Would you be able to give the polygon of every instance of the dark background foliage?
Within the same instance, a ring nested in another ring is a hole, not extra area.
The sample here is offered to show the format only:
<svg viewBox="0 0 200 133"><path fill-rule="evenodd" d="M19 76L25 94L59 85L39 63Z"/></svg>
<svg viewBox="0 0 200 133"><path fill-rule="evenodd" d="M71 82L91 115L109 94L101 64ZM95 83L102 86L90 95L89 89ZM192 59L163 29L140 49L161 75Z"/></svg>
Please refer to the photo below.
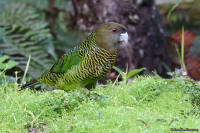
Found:
<svg viewBox="0 0 200 133"><path fill-rule="evenodd" d="M142 0L140 1L134 0L125 1L117 0L43 0L1 0L0 3L1 8L0 11L0 56L8 55L10 60L14 60L18 65L5 73L9 75L15 76L14 71L20 71L20 75L22 76L26 66L30 54L31 56L31 60L28 71L29 77L35 78L50 69L54 62L64 54L69 49L84 41L85 37L89 35L99 24L110 21L121 23L127 27L129 35L129 42L127 46L121 45L119 49L115 65L124 71L129 65L129 71L136 68L146 67L148 69L142 73L152 74L152 71L156 71L162 77L168 78L167 72L174 71L175 67L180 67L179 63L174 66L170 55L169 40L175 40L178 38L171 38L171 35L179 30L184 25L186 30L187 30L197 38L193 47L197 50L192 53L199 54L198 50L199 23L199 18L197 14L200 2L196 1L179 3L168 19L167 20L167 15L172 6L177 3L167 4L162 4L156 5L155 0ZM101 82L105 83L106 79L110 78L114 80L118 73L114 70L111 71ZM188 47L191 56L190 48L195 49L190 47ZM198 56L195 60L199 60Z"/></svg>

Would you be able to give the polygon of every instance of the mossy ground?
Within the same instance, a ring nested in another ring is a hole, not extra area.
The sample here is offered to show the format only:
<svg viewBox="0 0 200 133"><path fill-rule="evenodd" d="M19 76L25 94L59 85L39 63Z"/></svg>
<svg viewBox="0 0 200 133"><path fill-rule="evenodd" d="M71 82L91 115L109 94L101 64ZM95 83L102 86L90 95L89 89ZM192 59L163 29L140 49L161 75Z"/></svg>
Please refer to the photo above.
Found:
<svg viewBox="0 0 200 133"><path fill-rule="evenodd" d="M150 132L154 133L169 132L171 128L181 129L180 128L186 129L184 128L193 129L200 129L200 121L199 114L196 110L198 107L199 88L197 84L179 78L175 79L163 79L149 76L145 77L140 76L134 78L130 83L120 82L119 84L114 86L110 83L106 85L101 85L93 91L89 91L86 89L82 89L78 91L68 93L61 90L39 92L28 90L18 91L17 83L8 83L10 84L3 83L0 87L0 132L11 132L18 133L34 130L38 132L78 132L76 133L85 132L107 132L111 133L124 132L129 133Z"/></svg>

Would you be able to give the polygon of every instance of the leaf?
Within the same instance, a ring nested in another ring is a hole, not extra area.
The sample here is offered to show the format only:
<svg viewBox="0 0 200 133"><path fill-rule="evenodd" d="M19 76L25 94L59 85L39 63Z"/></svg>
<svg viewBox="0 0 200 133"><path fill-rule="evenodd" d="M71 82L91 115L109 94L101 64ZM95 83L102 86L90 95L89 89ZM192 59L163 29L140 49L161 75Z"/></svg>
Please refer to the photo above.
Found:
<svg viewBox="0 0 200 133"><path fill-rule="evenodd" d="M168 75L173 76L174 74L174 72L167 72Z"/></svg>
<svg viewBox="0 0 200 133"><path fill-rule="evenodd" d="M127 76L127 79L134 75L135 75L145 69L147 68L142 67L144 68L136 69L135 69L129 72Z"/></svg>
<svg viewBox="0 0 200 133"><path fill-rule="evenodd" d="M124 76L124 73L117 67L115 66L111 67L117 71L117 72L123 76Z"/></svg>
<svg viewBox="0 0 200 133"><path fill-rule="evenodd" d="M179 0L170 10L168 13L167 18L168 20L170 16L172 11L183 1L181 0Z"/></svg>
<svg viewBox="0 0 200 133"><path fill-rule="evenodd" d="M5 60L9 58L7 55L2 56L4 57L0 57L0 64L2 64Z"/></svg>
<svg viewBox="0 0 200 133"><path fill-rule="evenodd" d="M9 83L14 82L14 77L10 76L6 76L5 79L1 78L0 79L0 84L5 83L3 82L8 82Z"/></svg>
<svg viewBox="0 0 200 133"><path fill-rule="evenodd" d="M0 37L5 31L5 29L4 28L0 28Z"/></svg>
<svg viewBox="0 0 200 133"><path fill-rule="evenodd" d="M29 55L33 56L31 57L32 61L30 62L28 74L34 78L38 77L41 71L49 68L57 58L57 56L55 53L54 43L53 38L50 32L50 29L46 27L48 23L43 20L39 18L40 16L36 9L27 7L25 4L19 3L15 3L17 4L11 5L9 6L6 11L0 18L1 26L0 28L4 28L5 30L3 34L3 38L2 40L0 35L0 41L4 41L0 43L0 54L7 55L8 55L10 59L20 64L16 66L25 72L26 64L25 62L28 60ZM8 62L9 64L4 64L0 67L4 68L8 65L9 65L9 68L15 65L14 62L10 61L12 62ZM1 34L1 29L0 32Z"/></svg>
<svg viewBox="0 0 200 133"><path fill-rule="evenodd" d="M185 69L184 58L184 26L182 26L182 34L181 47L181 66L185 72L186 67Z"/></svg>
<svg viewBox="0 0 200 133"><path fill-rule="evenodd" d="M2 56L4 57L0 57L0 69L10 69L17 65L18 63L12 60L10 60L6 63L3 63L5 60L9 58L7 55Z"/></svg>

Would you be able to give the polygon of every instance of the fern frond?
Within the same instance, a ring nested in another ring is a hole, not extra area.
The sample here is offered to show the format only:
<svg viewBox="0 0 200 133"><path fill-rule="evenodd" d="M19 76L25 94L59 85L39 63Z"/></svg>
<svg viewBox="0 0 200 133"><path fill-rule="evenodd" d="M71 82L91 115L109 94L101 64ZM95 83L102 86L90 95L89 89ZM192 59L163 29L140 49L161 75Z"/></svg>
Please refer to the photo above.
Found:
<svg viewBox="0 0 200 133"><path fill-rule="evenodd" d="M26 66L26 63L28 59L29 55L32 55L28 73L33 77L37 77L40 73L41 71L46 70L50 68L57 57L55 53L54 48L52 44L54 44L54 42L49 29L45 27L49 24L38 19L39 15L33 10L27 9L27 7L23 4L16 4L12 6L10 10L9 10L0 17L1 27L5 29L5 31L2 36L6 39L4 39L4 43L0 43L0 53L4 54L9 55L11 59L19 63L17 66L18 67L24 71ZM53 47L51 50L48 50L47 47Z"/></svg>

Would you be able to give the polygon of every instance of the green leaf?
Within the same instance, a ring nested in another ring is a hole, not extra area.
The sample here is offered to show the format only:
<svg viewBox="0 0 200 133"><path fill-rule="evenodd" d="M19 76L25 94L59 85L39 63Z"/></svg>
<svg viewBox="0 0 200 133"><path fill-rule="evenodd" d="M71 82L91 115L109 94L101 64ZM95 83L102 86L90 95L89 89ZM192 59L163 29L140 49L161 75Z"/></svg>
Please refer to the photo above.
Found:
<svg viewBox="0 0 200 133"><path fill-rule="evenodd" d="M183 0L179 0L170 10L168 13L167 18L168 20L172 12L182 1Z"/></svg>
<svg viewBox="0 0 200 133"><path fill-rule="evenodd" d="M144 67L143 68L137 69L135 69L129 72L127 76L127 79L131 77L132 76L137 74L143 70L147 68Z"/></svg>
<svg viewBox="0 0 200 133"><path fill-rule="evenodd" d="M5 78L0 78L0 84L5 83L3 82L8 82L9 83L14 82L14 77L10 76L6 76Z"/></svg>
<svg viewBox="0 0 200 133"><path fill-rule="evenodd" d="M157 77L161 79L163 79L156 73L158 72L154 71L153 72L155 75Z"/></svg>
<svg viewBox="0 0 200 133"><path fill-rule="evenodd" d="M38 77L40 72L45 69L48 69L53 63L57 57L56 53L55 52L54 43L50 30L47 26L48 23L40 18L40 14L38 13L37 9L33 8L29 8L25 3L17 3L11 5L7 8L5 13L0 17L0 28L4 28L3 36L0 35L0 54L7 55L14 61L18 63L19 63L16 67L22 69L20 70L25 71L26 67L26 63L28 59L29 55L31 55L32 56L29 68L28 74L34 78ZM2 66L2 68L6 68L5 64ZM9 63L9 67L13 67L10 65ZM12 64L14 63L10 62L8 62Z"/></svg>
<svg viewBox="0 0 200 133"><path fill-rule="evenodd" d="M174 72L167 72L168 75L173 76L174 74Z"/></svg>
<svg viewBox="0 0 200 133"><path fill-rule="evenodd" d="M9 58L7 55L2 56L4 57L0 57L0 69L10 69L17 65L18 63L12 60L10 60L6 63L3 63L5 60Z"/></svg>
<svg viewBox="0 0 200 133"><path fill-rule="evenodd" d="M124 73L120 70L121 69L115 66L111 67L117 71L117 72L123 76L124 76Z"/></svg>
<svg viewBox="0 0 200 133"><path fill-rule="evenodd" d="M2 56L4 57L0 57L0 64L2 64L5 60L9 58L7 55Z"/></svg>
<svg viewBox="0 0 200 133"><path fill-rule="evenodd" d="M5 31L5 29L4 28L0 28L0 35L2 35Z"/></svg>
<svg viewBox="0 0 200 133"><path fill-rule="evenodd" d="M184 26L182 26L182 33L181 46L181 62L182 64L181 65L183 69L185 69L184 64Z"/></svg>

